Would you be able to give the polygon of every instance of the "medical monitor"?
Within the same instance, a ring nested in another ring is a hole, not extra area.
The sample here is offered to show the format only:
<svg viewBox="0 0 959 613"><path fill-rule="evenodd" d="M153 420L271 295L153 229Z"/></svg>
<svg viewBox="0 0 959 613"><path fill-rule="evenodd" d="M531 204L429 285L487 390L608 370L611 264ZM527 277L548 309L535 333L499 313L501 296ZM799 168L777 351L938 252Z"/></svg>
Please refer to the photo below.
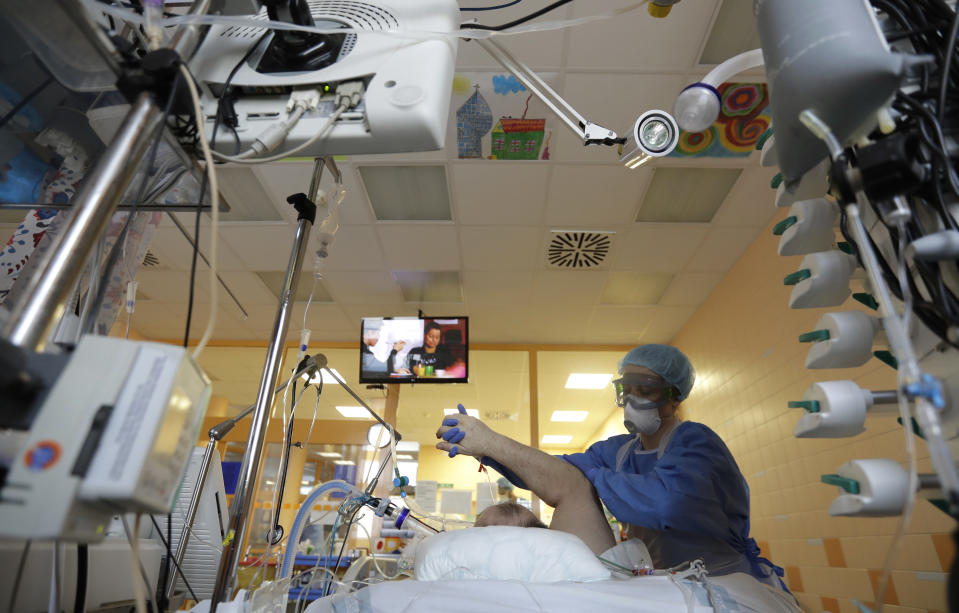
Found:
<svg viewBox="0 0 959 613"><path fill-rule="evenodd" d="M468 317L379 317L362 319L360 345L360 383L468 383Z"/></svg>

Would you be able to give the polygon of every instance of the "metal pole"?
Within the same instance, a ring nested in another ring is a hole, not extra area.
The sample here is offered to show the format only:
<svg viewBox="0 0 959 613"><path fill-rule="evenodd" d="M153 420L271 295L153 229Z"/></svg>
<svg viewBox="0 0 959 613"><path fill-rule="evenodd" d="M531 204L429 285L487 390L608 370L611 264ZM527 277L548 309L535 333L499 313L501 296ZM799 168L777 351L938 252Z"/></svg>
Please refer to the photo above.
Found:
<svg viewBox="0 0 959 613"><path fill-rule="evenodd" d="M207 477L213 453L215 453L216 439L211 437L206 448L199 471L195 480L194 487L179 539L174 557L175 562L166 590L167 602L172 597L176 583L179 569L186 551L190 535L190 530L194 522L200 499Z"/></svg>
<svg viewBox="0 0 959 613"><path fill-rule="evenodd" d="M52 328L64 311L65 304L83 269L93 248L105 230L142 157L146 152L162 119L162 112L148 93L141 93L121 125L114 140L82 185L74 200L74 214L52 247L36 264L35 274L31 276L20 299L14 306L2 333L12 344L36 351L42 351Z"/></svg>
<svg viewBox="0 0 959 613"><path fill-rule="evenodd" d="M176 51L184 61L188 61L192 56L199 45L201 34L205 27L197 24L186 24L179 27L170 41L170 47ZM189 12L190 15L205 15L209 10L211 4L211 0L196 0Z"/></svg>
<svg viewBox="0 0 959 613"><path fill-rule="evenodd" d="M248 511L252 508L255 484L258 476L269 418L269 412L274 400L276 383L284 350L289 318L292 312L293 300L300 268L306 252L313 220L301 216L298 222L297 230L274 323L270 344L263 370L246 450L241 466L240 476L230 514L230 521L211 602L211 613L216 610L217 604L229 598L232 594L239 561L240 548L246 536Z"/></svg>

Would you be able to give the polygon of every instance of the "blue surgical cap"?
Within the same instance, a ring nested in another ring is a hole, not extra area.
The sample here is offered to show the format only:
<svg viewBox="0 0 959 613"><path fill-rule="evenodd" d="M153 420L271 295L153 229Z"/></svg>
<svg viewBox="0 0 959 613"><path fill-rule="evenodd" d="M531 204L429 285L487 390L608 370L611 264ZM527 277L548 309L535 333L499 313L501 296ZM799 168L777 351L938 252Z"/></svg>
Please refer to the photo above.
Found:
<svg viewBox="0 0 959 613"><path fill-rule="evenodd" d="M513 489L513 485L504 477L502 477L497 480L497 484L499 488L505 488L511 490Z"/></svg>
<svg viewBox="0 0 959 613"><path fill-rule="evenodd" d="M660 376L679 391L678 400L684 400L689 394L694 384L695 374L693 367L686 355L674 347L661 344L646 344L634 348L627 353L619 363L619 373L622 374L625 366L629 365L645 367Z"/></svg>

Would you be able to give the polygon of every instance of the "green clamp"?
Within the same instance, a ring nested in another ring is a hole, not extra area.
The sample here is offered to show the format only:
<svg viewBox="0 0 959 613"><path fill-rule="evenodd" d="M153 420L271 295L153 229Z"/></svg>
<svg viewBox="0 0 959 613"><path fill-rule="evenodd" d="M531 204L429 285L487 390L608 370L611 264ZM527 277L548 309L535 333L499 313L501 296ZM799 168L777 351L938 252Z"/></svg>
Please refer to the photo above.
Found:
<svg viewBox="0 0 959 613"><path fill-rule="evenodd" d="M873 354L875 357L891 367L898 370L898 362L894 355L890 351L884 350L874 351Z"/></svg>
<svg viewBox="0 0 959 613"><path fill-rule="evenodd" d="M915 417L911 417L912 430L914 434L923 440L927 440L923 432ZM898 416L897 423L901 426L902 424L902 418Z"/></svg>
<svg viewBox="0 0 959 613"><path fill-rule="evenodd" d="M783 181L784 177L783 177L782 173L777 173L773 178L770 183L770 187L774 189L778 189L778 188Z"/></svg>
<svg viewBox="0 0 959 613"><path fill-rule="evenodd" d="M773 128L770 127L762 134L756 142L755 147L756 150L762 150L766 142L773 134Z"/></svg>
<svg viewBox="0 0 959 613"><path fill-rule="evenodd" d="M819 401L815 400L805 400L801 401L788 401L788 408L801 408L805 410L810 413L816 413L820 412Z"/></svg>
<svg viewBox="0 0 959 613"><path fill-rule="evenodd" d="M798 338L799 342L803 343L810 342L818 342L828 340L830 339L830 332L826 329L821 329L801 334Z"/></svg>
<svg viewBox="0 0 959 613"><path fill-rule="evenodd" d="M860 493L859 483L855 480L843 477L837 474L826 474L821 476L821 481L827 484L839 486L848 493L856 495Z"/></svg>
<svg viewBox="0 0 959 613"><path fill-rule="evenodd" d="M783 281L783 285L795 285L802 281L811 277L811 271L808 269L802 269L797 271L786 276Z"/></svg>
<svg viewBox="0 0 959 613"><path fill-rule="evenodd" d="M773 230L773 234L777 236L781 236L788 228L794 225L798 222L798 218L795 216L789 216L778 223L774 226Z"/></svg>
<svg viewBox="0 0 959 613"><path fill-rule="evenodd" d="M875 299L871 294L863 292L858 293L853 293L852 297L857 301L873 310L878 310L879 303Z"/></svg>
<svg viewBox="0 0 959 613"><path fill-rule="evenodd" d="M855 256L856 254L856 250L855 246L851 243L846 241L841 241L837 243L838 249L843 252L847 254Z"/></svg>

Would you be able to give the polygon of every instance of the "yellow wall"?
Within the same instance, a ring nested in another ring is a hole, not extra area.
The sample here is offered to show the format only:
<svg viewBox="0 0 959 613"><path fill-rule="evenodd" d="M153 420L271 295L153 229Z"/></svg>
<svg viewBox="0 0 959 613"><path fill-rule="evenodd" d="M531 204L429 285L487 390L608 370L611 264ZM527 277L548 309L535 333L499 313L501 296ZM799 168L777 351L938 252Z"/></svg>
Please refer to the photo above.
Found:
<svg viewBox="0 0 959 613"><path fill-rule="evenodd" d="M874 587L899 518L835 518L826 512L838 489L821 483L820 474L831 473L851 458L889 457L905 463L904 439L893 415L869 417L866 432L856 437L841 439L795 439L792 433L802 409L787 409L787 400L799 400L812 382L851 379L866 389L893 389L896 383L894 370L874 359L859 369L808 371L803 365L809 345L797 342L798 334L812 330L823 312L859 308L853 300L832 309L791 310L788 306L789 287L782 286L782 278L799 267L800 257L778 257L771 223L672 342L688 354L698 372L697 386L685 404L686 418L712 427L730 447L751 489L752 536L759 541L764 554L787 570L787 583L806 611L856 612L851 598L867 603L874 601ZM948 532L954 528L954 521L924 500L919 500L894 567L893 587L886 598L888 612L946 611L946 575L954 552ZM932 472L926 448L918 443L919 472Z"/></svg>

